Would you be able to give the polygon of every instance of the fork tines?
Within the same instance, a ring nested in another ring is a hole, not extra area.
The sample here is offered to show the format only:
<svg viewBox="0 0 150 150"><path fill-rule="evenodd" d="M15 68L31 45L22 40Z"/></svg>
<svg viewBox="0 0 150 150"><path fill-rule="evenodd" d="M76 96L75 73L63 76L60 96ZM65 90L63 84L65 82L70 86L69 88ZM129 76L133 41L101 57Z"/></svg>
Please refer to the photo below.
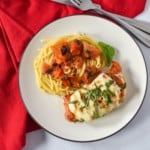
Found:
<svg viewBox="0 0 150 150"><path fill-rule="evenodd" d="M81 0L71 0L78 5L79 5L83 2Z"/></svg>

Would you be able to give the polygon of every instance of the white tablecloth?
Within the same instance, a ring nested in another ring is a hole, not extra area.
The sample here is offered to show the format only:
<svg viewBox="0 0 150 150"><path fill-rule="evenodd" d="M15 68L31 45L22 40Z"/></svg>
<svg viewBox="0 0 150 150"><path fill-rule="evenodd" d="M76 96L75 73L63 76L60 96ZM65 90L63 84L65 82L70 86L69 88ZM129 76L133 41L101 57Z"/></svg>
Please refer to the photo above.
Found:
<svg viewBox="0 0 150 150"><path fill-rule="evenodd" d="M57 150L61 149L66 150L77 150L75 149L82 150L84 149L89 150L140 150L150 150L150 79L149 77L148 87L145 99L143 104L139 112L133 120L122 130L118 133L108 138L96 142L86 143L79 143L66 141L58 138L50 134L43 130L43 129L28 133L26 139L26 144L23 150ZM146 7L143 13L136 17L137 19L146 21L150 22L150 0L147 0ZM150 48L145 47L145 46L138 42L141 48L145 58L148 71L148 75L150 75Z"/></svg>

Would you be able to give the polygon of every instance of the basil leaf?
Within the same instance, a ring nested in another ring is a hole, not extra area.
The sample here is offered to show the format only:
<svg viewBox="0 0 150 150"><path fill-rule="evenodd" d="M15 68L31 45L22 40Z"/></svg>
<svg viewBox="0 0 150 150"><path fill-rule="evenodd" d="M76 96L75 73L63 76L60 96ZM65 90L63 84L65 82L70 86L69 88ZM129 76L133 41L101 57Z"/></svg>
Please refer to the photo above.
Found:
<svg viewBox="0 0 150 150"><path fill-rule="evenodd" d="M103 42L98 42L98 44L102 49L104 51L102 51L106 60L106 65L109 66L111 64L113 57L115 54L115 49L111 46Z"/></svg>

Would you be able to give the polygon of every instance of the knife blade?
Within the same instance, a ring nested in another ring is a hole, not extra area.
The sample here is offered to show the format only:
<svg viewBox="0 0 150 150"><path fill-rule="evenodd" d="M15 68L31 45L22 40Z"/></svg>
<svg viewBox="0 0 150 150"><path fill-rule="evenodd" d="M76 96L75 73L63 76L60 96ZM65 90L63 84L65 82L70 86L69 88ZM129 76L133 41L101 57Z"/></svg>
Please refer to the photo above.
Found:
<svg viewBox="0 0 150 150"><path fill-rule="evenodd" d="M150 23L149 22L145 22L141 20L132 19L122 16L116 14L112 14L117 17L118 17L122 20L126 21L131 25L149 34L150 34ZM73 4L70 0L49 0L51 1L62 4L67 5L74 7L77 7L74 5ZM98 12L98 14L104 15L103 10L99 11ZM98 11L91 10L92 12L96 12ZM97 5L99 8L99 5L98 4L94 4ZM110 11L109 13L111 14Z"/></svg>

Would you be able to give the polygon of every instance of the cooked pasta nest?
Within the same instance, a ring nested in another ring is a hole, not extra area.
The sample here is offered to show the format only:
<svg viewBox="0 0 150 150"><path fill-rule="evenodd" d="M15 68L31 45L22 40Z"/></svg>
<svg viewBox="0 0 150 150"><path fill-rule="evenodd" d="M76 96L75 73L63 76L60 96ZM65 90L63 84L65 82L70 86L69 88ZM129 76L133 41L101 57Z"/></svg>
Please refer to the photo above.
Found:
<svg viewBox="0 0 150 150"><path fill-rule="evenodd" d="M103 55L102 50L98 44L93 40L85 34L73 34L71 35L67 35L57 38L42 40L43 45L44 46L39 49L39 53L36 57L34 61L34 71L35 69L37 83L40 89L50 94L63 95L69 94L87 84L91 83L95 78L103 69L105 65L105 59Z"/></svg>

